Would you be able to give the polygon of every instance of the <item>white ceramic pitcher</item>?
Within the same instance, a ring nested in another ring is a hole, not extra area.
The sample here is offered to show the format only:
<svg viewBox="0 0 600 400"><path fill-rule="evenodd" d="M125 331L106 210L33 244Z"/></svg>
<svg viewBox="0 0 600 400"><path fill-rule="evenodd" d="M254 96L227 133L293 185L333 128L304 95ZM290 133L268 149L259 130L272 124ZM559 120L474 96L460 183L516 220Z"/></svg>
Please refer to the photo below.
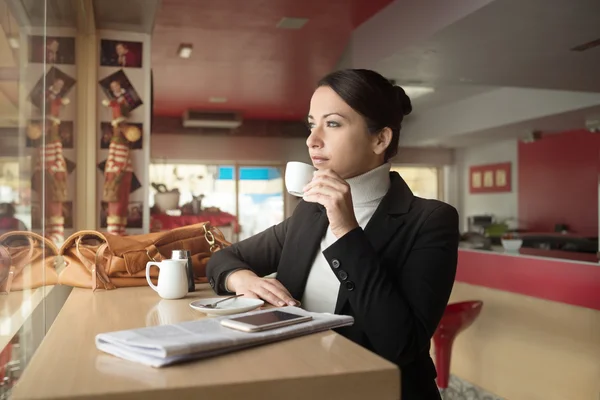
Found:
<svg viewBox="0 0 600 400"><path fill-rule="evenodd" d="M161 297L165 299L177 299L185 297L188 292L188 288L186 266L187 260L171 259L167 259L160 262L148 262L146 266L146 277L150 287L156 291L159 295ZM150 269L153 265L159 268L158 285L154 285L150 278Z"/></svg>

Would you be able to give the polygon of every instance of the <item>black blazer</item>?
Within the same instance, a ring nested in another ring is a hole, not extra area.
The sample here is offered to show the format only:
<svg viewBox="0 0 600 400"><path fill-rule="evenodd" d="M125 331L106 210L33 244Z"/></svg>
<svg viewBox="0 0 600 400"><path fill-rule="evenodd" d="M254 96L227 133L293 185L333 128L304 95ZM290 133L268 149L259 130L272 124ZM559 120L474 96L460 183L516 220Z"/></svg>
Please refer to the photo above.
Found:
<svg viewBox="0 0 600 400"><path fill-rule="evenodd" d="M447 203L415 197L402 178L392 171L390 188L364 230L357 228L343 236L322 253L341 283L334 313L354 316L354 326L337 329L339 333L360 345L397 364L401 370L402 400L439 398L435 383L436 370L429 355L430 341L445 309L452 289L456 270L459 235L457 211ZM311 266L328 225L325 209L321 205L301 201L290 218L256 235L214 254L206 267L209 282L218 294L226 294L224 279L230 271L241 268L250 269L261 277L277 271L277 278L289 291L295 299L301 300Z"/></svg>

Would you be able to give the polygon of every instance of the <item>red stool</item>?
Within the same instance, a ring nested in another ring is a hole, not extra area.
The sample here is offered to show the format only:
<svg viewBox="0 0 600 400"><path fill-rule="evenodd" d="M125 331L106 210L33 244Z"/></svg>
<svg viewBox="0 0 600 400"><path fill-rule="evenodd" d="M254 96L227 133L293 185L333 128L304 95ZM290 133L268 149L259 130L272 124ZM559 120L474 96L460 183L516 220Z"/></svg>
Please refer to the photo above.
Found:
<svg viewBox="0 0 600 400"><path fill-rule="evenodd" d="M470 326L479 315L483 305L483 301L467 301L447 305L443 316L433 336L435 349L435 353L437 376L436 380L438 388L443 390L447 388L449 379L451 359L452 347L454 340L458 334Z"/></svg>

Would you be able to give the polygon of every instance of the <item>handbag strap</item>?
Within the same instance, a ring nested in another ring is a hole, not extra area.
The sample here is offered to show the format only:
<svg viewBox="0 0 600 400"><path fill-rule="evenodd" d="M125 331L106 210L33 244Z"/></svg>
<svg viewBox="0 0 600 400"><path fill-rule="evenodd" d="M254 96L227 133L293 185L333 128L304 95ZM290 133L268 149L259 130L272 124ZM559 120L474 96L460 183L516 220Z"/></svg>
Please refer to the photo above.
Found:
<svg viewBox="0 0 600 400"><path fill-rule="evenodd" d="M12 240L19 238L26 238L29 242L31 248L31 252L30 257L33 253L33 249L35 246L35 240L41 244L46 248L50 249L54 255L58 255L59 251L55 244L47 238L40 235L36 233L28 231L12 231L4 234L0 236L0 244L8 246Z"/></svg>
<svg viewBox="0 0 600 400"><path fill-rule="evenodd" d="M27 261L32 259L34 251L35 246L35 242L32 238L28 236L24 236L27 240L29 244L29 249L27 254L25 258L24 257L25 263L20 267L24 267L27 263ZM0 239L0 244L6 246L6 247L10 247L10 238L14 238L16 235L9 237L6 238L2 237ZM11 258L11 262L12 264L12 260Z"/></svg>
<svg viewBox="0 0 600 400"><path fill-rule="evenodd" d="M220 230L209 223L211 222L204 222L198 227L201 234L209 245L210 252L212 253L223 248L223 246L229 244L224 238L224 236ZM191 227L187 227L177 228L164 234L161 238L154 243L146 247L146 253L150 261L161 262L164 258L158 248L163 243L168 243L179 237L178 233L183 229L188 229Z"/></svg>
<svg viewBox="0 0 600 400"><path fill-rule="evenodd" d="M6 276L0 276L0 286L3 282L7 282L4 285L4 291L0 292L0 294L7 294L10 292L10 288L14 274L15 269L12 265L12 261L10 253L4 246L0 245L0 269L7 269L7 273Z"/></svg>
<svg viewBox="0 0 600 400"><path fill-rule="evenodd" d="M59 254L63 255L66 250L67 249L75 244L77 240L86 238L87 237L92 237L100 240L101 241L106 243L107 241L106 237L100 232L91 230L84 230L76 232L67 238L59 250Z"/></svg>
<svg viewBox="0 0 600 400"><path fill-rule="evenodd" d="M4 246L0 245L0 267L8 267L11 265L12 261L10 252Z"/></svg>
<svg viewBox="0 0 600 400"><path fill-rule="evenodd" d="M108 245L106 241L97 248L96 252L87 247L82 247L81 243L84 238L92 236L100 239L105 240L104 236L93 231L82 231L80 234L73 238L75 247L75 252L77 256L81 261L85 268L87 268L91 275L92 279L92 289L94 292L97 287L98 280L102 283L105 289L114 289L115 287L111 281L103 265L100 261L105 259L105 254L108 249ZM63 246L63 252L66 247ZM94 262L90 261L91 258ZM87 253L87 257L84 253Z"/></svg>
<svg viewBox="0 0 600 400"><path fill-rule="evenodd" d="M36 239L43 243L49 242L48 240L32 232L22 231L14 231L3 234L0 238L0 253L5 252L5 254L0 254L3 260L8 259L9 261L9 270L4 283L4 291L0 294L6 294L10 293L12 282L15 276L21 272L32 260L35 247L35 243L34 239ZM13 258L8 249L12 240L17 238L25 238L28 242L29 246L28 251L26 256L22 258L23 262L18 265L13 265L14 258ZM57 248L53 245L49 246L53 251Z"/></svg>
<svg viewBox="0 0 600 400"><path fill-rule="evenodd" d="M117 287L111 282L110 278L106 272L106 267L105 269L106 264L102 264L97 261L100 260L104 260L106 259L105 255L108 249L108 243L103 243L99 248L97 252L96 251L95 266L96 276L100 279L103 284L105 289L114 289Z"/></svg>

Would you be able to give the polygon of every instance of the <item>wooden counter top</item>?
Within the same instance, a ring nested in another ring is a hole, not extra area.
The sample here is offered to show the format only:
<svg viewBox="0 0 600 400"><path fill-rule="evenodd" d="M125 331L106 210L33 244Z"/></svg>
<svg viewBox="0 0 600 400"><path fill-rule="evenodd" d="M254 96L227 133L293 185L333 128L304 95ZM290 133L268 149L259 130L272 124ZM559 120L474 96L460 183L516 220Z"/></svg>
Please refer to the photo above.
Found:
<svg viewBox="0 0 600 400"><path fill-rule="evenodd" d="M206 316L188 305L194 298L213 297L214 293L208 285L197 285L198 290L179 300L162 300L152 289L145 287L93 292L85 289L73 289L66 303L13 391L13 399L102 398L122 399L139 398L149 399L178 398L229 399L359 399L372 398L380 400L399 398L399 372L396 366L332 331L324 332L241 351L209 359L157 369L113 357L97 350L94 343L95 334L104 332L199 319Z"/></svg>

